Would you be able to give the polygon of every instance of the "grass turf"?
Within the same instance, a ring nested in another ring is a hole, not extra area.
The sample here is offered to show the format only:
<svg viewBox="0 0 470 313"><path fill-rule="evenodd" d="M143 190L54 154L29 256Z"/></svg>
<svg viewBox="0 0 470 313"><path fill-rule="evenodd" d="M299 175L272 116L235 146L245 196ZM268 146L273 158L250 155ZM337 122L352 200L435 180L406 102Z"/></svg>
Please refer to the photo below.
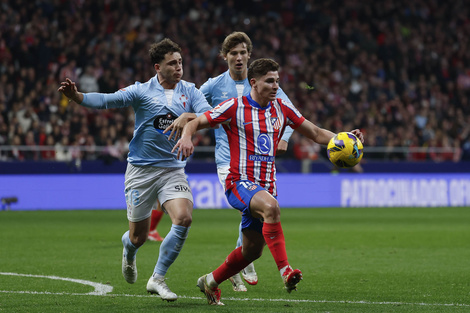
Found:
<svg viewBox="0 0 470 313"><path fill-rule="evenodd" d="M248 286L248 293L235 293L228 282L221 283L223 307L210 307L195 285L198 277L215 269L235 246L240 216L235 210L194 210L193 224L184 249L167 274L169 287L181 297L174 303L162 302L158 297L146 295L145 285L154 268L160 243L148 242L139 250L137 258L139 277L134 285L127 284L121 276L121 235L127 229L126 210L0 212L0 272L64 277L89 281L113 287L113 291L105 295L87 295L94 288L77 282L0 274L0 312L138 312L142 311L229 312L470 312L470 208L328 208L324 209L282 209L282 219L290 264L303 270L304 278L297 291L287 295L269 250L265 248L264 255L254 263L259 276L259 285ZM165 216L159 226L159 232L164 236L170 228L170 219Z"/></svg>

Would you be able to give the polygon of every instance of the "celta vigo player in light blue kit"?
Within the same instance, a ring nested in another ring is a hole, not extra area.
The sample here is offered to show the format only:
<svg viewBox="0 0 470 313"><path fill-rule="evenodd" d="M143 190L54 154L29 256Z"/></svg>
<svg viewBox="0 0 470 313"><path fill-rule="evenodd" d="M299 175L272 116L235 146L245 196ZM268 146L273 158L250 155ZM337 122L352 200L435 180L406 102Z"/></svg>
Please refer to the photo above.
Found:
<svg viewBox="0 0 470 313"><path fill-rule="evenodd" d="M176 142L163 133L173 122L172 135L179 130L191 119L196 117L197 113L202 113L211 109L203 94L191 83L181 80L183 73L181 50L179 46L169 39L165 39L152 45L149 52L157 74L146 83L136 83L112 94L92 93L80 93L74 83L68 77L58 89L68 98L85 107L99 109L121 108L132 106L135 113L135 127L134 134L129 146L128 162L125 178L125 194L127 205L127 215L129 222L129 229L122 237L123 246L122 273L127 282L133 284L137 279L136 256L138 248L144 244L148 236L151 211L158 200L172 220L172 228L161 244L158 258L154 271L147 284L147 292L159 294L162 300L173 301L177 300L177 295L171 291L165 282L165 275L179 254L187 237L192 220L193 200L191 191L184 172L185 161L178 160L175 153L171 152Z"/></svg>
<svg viewBox="0 0 470 313"><path fill-rule="evenodd" d="M225 38L221 48L221 55L227 62L229 69L225 72L217 77L211 78L200 87L207 100L213 107L231 98L237 98L241 96L246 96L251 92L251 87L247 77L248 67L248 61L251 55L253 46L249 37L243 32L233 32ZM229 172L230 162L231 157L227 135L223 127L215 128L216 144L215 155L219 180L225 191L225 180ZM240 272L246 282L252 285L257 284L258 278L252 262ZM278 148L277 154L279 155L287 149L287 143L293 132L292 128L287 127ZM238 273L230 278L234 291L248 291ZM276 97L291 102L283 90L279 87ZM239 231L239 235L236 246L237 248L241 246L243 236L240 222Z"/></svg>

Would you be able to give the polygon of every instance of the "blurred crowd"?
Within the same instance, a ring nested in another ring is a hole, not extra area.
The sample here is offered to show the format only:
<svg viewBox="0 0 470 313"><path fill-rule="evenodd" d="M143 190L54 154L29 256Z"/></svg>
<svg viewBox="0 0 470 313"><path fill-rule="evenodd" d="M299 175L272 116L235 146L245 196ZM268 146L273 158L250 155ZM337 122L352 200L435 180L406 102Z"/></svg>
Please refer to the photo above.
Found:
<svg viewBox="0 0 470 313"><path fill-rule="evenodd" d="M273 58L281 64L281 87L304 115L315 124L336 132L360 128L366 135L365 147L377 149L366 157L384 160L420 160L451 161L470 160L470 12L465 0L317 1L313 0L233 1L175 0L171 1L79 0L0 0L0 146L54 147L54 149L0 149L0 160L57 160L109 158L124 160L133 131L134 119L132 109L94 111L69 102L56 90L65 76L76 82L80 91L110 93L138 81L144 82L156 74L148 56L149 45L168 36L183 48L184 79L195 83L197 88L210 77L216 76L228 69L225 61L219 57L220 46L225 36L234 31L244 31L251 37L254 47L251 60L263 57ZM294 132L290 142L287 157L316 160L321 153L321 148ZM213 135L206 131L195 138L200 147L214 145Z"/></svg>

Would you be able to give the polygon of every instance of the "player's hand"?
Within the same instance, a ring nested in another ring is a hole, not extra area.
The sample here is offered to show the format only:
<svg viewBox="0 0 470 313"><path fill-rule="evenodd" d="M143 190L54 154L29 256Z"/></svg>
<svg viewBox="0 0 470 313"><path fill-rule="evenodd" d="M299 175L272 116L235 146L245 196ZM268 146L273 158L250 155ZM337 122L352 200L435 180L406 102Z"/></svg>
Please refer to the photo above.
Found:
<svg viewBox="0 0 470 313"><path fill-rule="evenodd" d="M358 129L355 129L350 132L353 133L363 144L364 142L364 137L362 132Z"/></svg>
<svg viewBox="0 0 470 313"><path fill-rule="evenodd" d="M171 132L168 138L168 140L175 139L173 140L178 140L181 136L184 126L191 120L195 118L195 114L187 113L182 113L178 118L174 120L172 124L166 128L163 132L164 134L169 131L171 130Z"/></svg>
<svg viewBox="0 0 470 313"><path fill-rule="evenodd" d="M288 142L284 140L280 140L276 151L276 155L281 155L285 153L287 151L288 147Z"/></svg>
<svg viewBox="0 0 470 313"><path fill-rule="evenodd" d="M191 137L185 136L187 137L183 137L180 139L178 141L174 147L171 152L174 153L177 149L177 159L180 159L180 154L181 156L181 160L184 160L194 153L194 146L192 142Z"/></svg>
<svg viewBox="0 0 470 313"><path fill-rule="evenodd" d="M76 102L80 100L78 90L75 83L68 78L66 78L66 80L60 83L61 86L58 89L58 91L63 93L66 97Z"/></svg>

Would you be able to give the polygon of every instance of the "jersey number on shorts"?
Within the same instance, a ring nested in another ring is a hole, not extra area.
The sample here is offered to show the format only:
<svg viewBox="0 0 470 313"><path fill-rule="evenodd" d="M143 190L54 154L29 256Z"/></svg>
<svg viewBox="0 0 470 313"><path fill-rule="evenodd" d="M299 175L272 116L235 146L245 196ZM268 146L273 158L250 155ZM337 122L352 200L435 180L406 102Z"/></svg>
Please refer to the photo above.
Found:
<svg viewBox="0 0 470 313"><path fill-rule="evenodd" d="M139 198L139 194L138 190L137 190L129 189L131 190L126 190L125 194L126 200L127 203L133 205L133 206L137 206L138 205L140 201Z"/></svg>

